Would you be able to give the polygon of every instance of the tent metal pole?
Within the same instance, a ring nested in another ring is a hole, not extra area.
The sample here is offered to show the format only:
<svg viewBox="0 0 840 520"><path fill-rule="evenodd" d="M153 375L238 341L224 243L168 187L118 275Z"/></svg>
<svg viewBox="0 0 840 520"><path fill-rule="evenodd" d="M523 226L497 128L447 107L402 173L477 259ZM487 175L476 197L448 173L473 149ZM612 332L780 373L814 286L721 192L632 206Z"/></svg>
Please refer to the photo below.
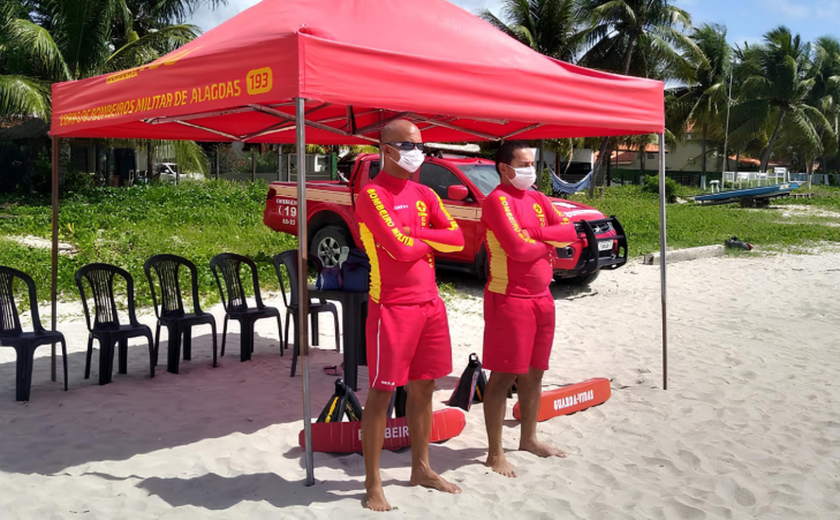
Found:
<svg viewBox="0 0 840 520"><path fill-rule="evenodd" d="M60 147L60 138L56 137L52 137L52 212L51 263L51 330L57 330L57 281L58 259L58 231L59 227L58 223L59 179ZM56 343L51 344L51 381L56 381Z"/></svg>
<svg viewBox="0 0 840 520"><path fill-rule="evenodd" d="M539 158L537 172L537 186L541 188L542 184L542 179L546 165L544 158L545 154L545 142L541 139L539 142Z"/></svg>
<svg viewBox="0 0 840 520"><path fill-rule="evenodd" d="M299 300L297 328L302 370L303 388L303 400L304 408L303 412L305 447L306 486L314 486L314 462L312 445L309 360L308 321L308 306L309 308L307 265L308 255L306 193L305 122L305 103L303 98L295 98L296 108L296 136L297 168L297 194L298 206L297 210L298 228L298 288Z"/></svg>
<svg viewBox="0 0 840 520"><path fill-rule="evenodd" d="M660 205L660 275L661 297L662 331L662 352L663 374L663 390L667 390L668 379L667 376L667 344L668 340L667 329L667 301L666 252L667 241L666 234L666 223L665 174L666 170L665 151L665 137L663 132L659 136L659 175Z"/></svg>

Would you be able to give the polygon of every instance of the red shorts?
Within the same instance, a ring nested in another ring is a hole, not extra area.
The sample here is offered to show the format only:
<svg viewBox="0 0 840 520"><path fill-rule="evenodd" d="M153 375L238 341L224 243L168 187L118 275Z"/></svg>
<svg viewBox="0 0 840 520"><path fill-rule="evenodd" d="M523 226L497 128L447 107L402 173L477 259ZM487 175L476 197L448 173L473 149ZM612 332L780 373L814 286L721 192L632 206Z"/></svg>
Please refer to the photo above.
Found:
<svg viewBox="0 0 840 520"><path fill-rule="evenodd" d="M370 387L389 392L411 380L432 380L449 375L452 371L451 343L445 306L440 297L426 303L401 305L369 303L366 327L366 337Z"/></svg>
<svg viewBox="0 0 840 520"><path fill-rule="evenodd" d="M555 329L555 305L551 295L534 298L519 298L485 291L484 303L485 315L484 343L482 364L487 370L515 374L525 374L531 369L547 370Z"/></svg>

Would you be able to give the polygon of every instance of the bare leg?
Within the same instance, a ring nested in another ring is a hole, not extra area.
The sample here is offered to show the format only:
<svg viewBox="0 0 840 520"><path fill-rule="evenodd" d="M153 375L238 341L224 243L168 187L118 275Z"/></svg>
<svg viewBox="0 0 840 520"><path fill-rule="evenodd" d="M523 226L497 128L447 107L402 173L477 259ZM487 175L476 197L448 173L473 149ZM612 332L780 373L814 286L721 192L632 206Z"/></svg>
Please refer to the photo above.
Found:
<svg viewBox="0 0 840 520"><path fill-rule="evenodd" d="M380 462L381 452L384 441L388 407L390 403L392 392L378 390L371 387L362 416L362 439L366 476L365 484L366 494L366 500L364 506L374 511L390 511L391 507L385 498L380 475Z"/></svg>
<svg viewBox="0 0 840 520"><path fill-rule="evenodd" d="M521 427L520 450L529 452L540 457L566 457L567 455L564 451L539 442L536 435L537 417L541 394L541 384L544 371L531 368L528 374L519 375L517 382L521 417Z"/></svg>
<svg viewBox="0 0 840 520"><path fill-rule="evenodd" d="M513 374L492 371L484 392L484 411L489 447L486 465L495 472L507 477L513 478L517 476L514 470L507 461L503 449L502 432L507 394L517 376Z"/></svg>
<svg viewBox="0 0 840 520"><path fill-rule="evenodd" d="M434 390L434 380L417 380L410 382L408 386L406 415L411 438L412 462L412 468L410 481L411 485L417 485L449 493L458 494L462 491L458 486L445 480L432 470L429 463L429 448L432 420L432 397Z"/></svg>

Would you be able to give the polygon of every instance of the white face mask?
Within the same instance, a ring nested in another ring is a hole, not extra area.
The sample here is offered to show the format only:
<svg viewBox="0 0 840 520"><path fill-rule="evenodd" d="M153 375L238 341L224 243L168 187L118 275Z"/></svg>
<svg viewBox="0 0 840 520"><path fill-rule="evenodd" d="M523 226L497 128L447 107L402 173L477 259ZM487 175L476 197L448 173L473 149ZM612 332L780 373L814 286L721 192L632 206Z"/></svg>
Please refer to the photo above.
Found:
<svg viewBox="0 0 840 520"><path fill-rule="evenodd" d="M531 187L536 181L535 166L529 166L531 167L514 168L515 175L511 180L511 184L516 188L523 191Z"/></svg>
<svg viewBox="0 0 840 520"><path fill-rule="evenodd" d="M400 154L400 160L396 161L399 166L409 173L415 173L422 165L425 158L423 152L415 148L409 151L398 150Z"/></svg>

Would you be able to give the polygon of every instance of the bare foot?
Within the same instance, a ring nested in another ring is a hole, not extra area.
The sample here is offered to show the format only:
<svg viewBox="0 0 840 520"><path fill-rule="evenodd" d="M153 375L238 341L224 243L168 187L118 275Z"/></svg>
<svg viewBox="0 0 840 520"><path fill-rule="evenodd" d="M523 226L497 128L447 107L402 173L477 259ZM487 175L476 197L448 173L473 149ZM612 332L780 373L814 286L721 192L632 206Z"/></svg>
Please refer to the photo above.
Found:
<svg viewBox="0 0 840 520"><path fill-rule="evenodd" d="M385 498L383 489L381 483L377 483L370 486L366 486L366 499L364 505L364 507L373 511L382 512L391 511L391 506Z"/></svg>
<svg viewBox="0 0 840 520"><path fill-rule="evenodd" d="M459 494L462 492L461 488L454 484L445 480L429 468L424 469L412 469L410 484L416 486L420 486L452 494Z"/></svg>
<svg viewBox="0 0 840 520"><path fill-rule="evenodd" d="M566 458L568 454L562 450L537 441L525 443L525 442L520 443L519 450L528 452L543 458L553 457Z"/></svg>
<svg viewBox="0 0 840 520"><path fill-rule="evenodd" d="M512 466L508 462L503 454L499 455L489 455L485 464L488 467L493 471L503 476L510 478L516 478L517 476Z"/></svg>

